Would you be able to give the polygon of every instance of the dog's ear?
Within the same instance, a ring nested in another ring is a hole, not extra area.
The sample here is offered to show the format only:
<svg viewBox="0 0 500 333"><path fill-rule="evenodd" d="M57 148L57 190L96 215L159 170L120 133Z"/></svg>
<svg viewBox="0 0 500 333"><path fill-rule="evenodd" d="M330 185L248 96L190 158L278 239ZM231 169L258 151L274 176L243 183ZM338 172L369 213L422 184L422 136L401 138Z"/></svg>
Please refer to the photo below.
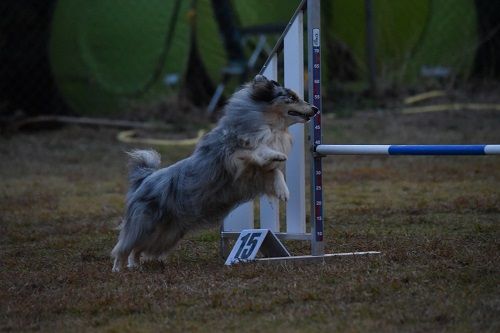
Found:
<svg viewBox="0 0 500 333"><path fill-rule="evenodd" d="M265 75L258 74L254 77L253 81L254 85L256 83L262 82L260 83L265 82L267 82L268 81L267 77L263 76Z"/></svg>
<svg viewBox="0 0 500 333"><path fill-rule="evenodd" d="M265 76L258 74L260 75L256 75L251 85L252 89L251 95L252 99L256 101L269 102L273 100L275 96L275 91L276 81L268 80Z"/></svg>
<svg viewBox="0 0 500 333"><path fill-rule="evenodd" d="M254 77L253 81L254 85L256 83L265 83L270 81L274 86L278 86L279 87L281 86L277 81L273 80L268 80L266 76L259 74L258 74Z"/></svg>

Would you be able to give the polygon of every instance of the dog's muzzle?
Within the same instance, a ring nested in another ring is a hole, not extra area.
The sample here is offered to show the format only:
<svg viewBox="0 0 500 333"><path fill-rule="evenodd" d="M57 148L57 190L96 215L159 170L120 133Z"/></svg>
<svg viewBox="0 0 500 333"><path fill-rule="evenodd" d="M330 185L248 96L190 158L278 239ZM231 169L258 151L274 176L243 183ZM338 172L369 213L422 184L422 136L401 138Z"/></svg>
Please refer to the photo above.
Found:
<svg viewBox="0 0 500 333"><path fill-rule="evenodd" d="M291 116L299 117L303 119L307 122L318 113L319 109L317 107L313 106L311 106L312 113L303 113L291 110L292 111L288 111L288 114Z"/></svg>

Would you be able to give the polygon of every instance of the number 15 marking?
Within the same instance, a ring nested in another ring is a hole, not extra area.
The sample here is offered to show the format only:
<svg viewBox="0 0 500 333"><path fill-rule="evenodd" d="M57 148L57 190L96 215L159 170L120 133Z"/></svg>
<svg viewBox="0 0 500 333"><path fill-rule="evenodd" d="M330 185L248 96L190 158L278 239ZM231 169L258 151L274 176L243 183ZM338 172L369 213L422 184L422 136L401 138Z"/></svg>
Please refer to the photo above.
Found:
<svg viewBox="0 0 500 333"><path fill-rule="evenodd" d="M250 257L258 243L258 238L263 234L259 232L255 233L248 234L241 238L241 243L239 248L235 255L235 258L242 259L246 259Z"/></svg>

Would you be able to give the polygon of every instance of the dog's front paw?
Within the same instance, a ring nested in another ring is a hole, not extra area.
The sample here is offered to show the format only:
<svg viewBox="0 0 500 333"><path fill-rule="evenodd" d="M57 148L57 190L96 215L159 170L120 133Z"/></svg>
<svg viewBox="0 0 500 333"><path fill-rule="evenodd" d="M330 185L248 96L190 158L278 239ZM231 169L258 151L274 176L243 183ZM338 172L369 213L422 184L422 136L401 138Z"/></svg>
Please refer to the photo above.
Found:
<svg viewBox="0 0 500 333"><path fill-rule="evenodd" d="M268 166L273 164L273 163L286 161L287 159L287 155L279 151L274 150L269 148L270 147L263 147L265 148L261 148L256 151L256 156L257 156L256 160L260 160L260 165L263 166Z"/></svg>
<svg viewBox="0 0 500 333"><path fill-rule="evenodd" d="M275 192L276 196L279 200L287 202L290 194L288 189L285 183L280 182L276 182L275 187Z"/></svg>
<svg viewBox="0 0 500 333"><path fill-rule="evenodd" d="M285 154L278 152L273 152L275 153L269 155L265 157L265 163L262 164L263 167L268 170L276 169L279 165L278 163L281 163L287 160L287 156Z"/></svg>
<svg viewBox="0 0 500 333"><path fill-rule="evenodd" d="M289 191L286 187L282 189L280 190L282 191L277 191L277 195L278 199L283 201L287 202L289 198Z"/></svg>
<svg viewBox="0 0 500 333"><path fill-rule="evenodd" d="M287 156L285 154L277 152L274 156L272 156L271 160L274 162L283 162L287 160Z"/></svg>

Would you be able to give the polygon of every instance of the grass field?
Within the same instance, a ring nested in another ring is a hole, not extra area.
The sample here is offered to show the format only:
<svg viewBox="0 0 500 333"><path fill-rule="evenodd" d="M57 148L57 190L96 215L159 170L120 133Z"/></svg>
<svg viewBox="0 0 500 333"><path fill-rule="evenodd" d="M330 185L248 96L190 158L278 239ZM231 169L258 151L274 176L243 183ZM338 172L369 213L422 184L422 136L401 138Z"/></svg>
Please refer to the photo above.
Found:
<svg viewBox="0 0 500 333"><path fill-rule="evenodd" d="M218 253L218 229L203 230L188 236L164 263L148 263L139 271L112 274L109 253L115 242L126 189L125 150L132 147L116 142L116 131L67 127L56 131L27 133L0 138L0 331L63 331L148 332L153 331L324 332L500 332L500 157L330 157L325 160L325 196L327 252L380 250L384 255L368 258L346 258L319 265L287 266L251 265L224 267ZM326 118L325 143L500 143L500 114L491 111L413 115L377 112L356 113L349 119ZM165 165L186 156L193 147L161 149ZM307 253L307 245L292 243L289 248L296 253Z"/></svg>

